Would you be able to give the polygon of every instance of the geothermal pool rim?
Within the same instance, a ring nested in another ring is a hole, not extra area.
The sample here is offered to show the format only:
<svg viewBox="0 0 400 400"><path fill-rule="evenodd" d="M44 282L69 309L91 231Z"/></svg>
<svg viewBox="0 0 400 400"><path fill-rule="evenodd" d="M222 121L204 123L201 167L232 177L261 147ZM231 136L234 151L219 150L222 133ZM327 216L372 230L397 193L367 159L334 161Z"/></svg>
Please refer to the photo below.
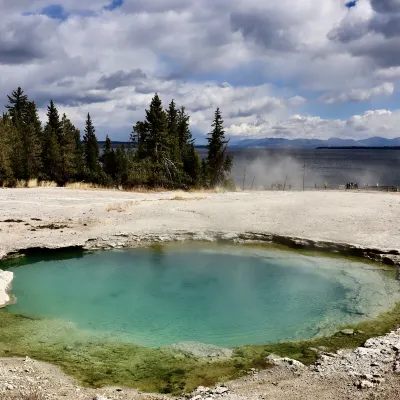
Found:
<svg viewBox="0 0 400 400"><path fill-rule="evenodd" d="M2 261L34 254L76 251L84 252L145 247L160 244L194 242L204 242L232 244L255 244L280 245L292 250L300 250L345 256L350 256L377 262L397 267L397 274L396 279L400 281L400 250L387 250L376 248L368 248L357 245L337 242L314 240L299 237L278 235L269 233L255 232L246 232L242 233L213 231L192 232L184 231L178 231L168 235L152 234L139 235L123 233L105 237L90 238L83 243L73 244L65 244L15 249L0 257L0 268ZM0 279L0 298L11 298L12 282L2 285ZM0 309L6 306L11 302L7 301L0 305ZM0 269L0 278L3 271Z"/></svg>

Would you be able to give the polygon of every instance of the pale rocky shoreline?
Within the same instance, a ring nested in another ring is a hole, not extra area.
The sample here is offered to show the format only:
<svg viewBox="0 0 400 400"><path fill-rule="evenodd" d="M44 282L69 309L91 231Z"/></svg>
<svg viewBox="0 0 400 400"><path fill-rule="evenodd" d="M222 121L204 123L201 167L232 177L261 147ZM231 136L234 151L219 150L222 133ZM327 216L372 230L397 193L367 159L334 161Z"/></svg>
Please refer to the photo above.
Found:
<svg viewBox="0 0 400 400"><path fill-rule="evenodd" d="M13 278L13 273L8 271L4 271L0 270L0 308L4 307L9 304L11 300L10 296L11 286Z"/></svg>
<svg viewBox="0 0 400 400"><path fill-rule="evenodd" d="M55 188L0 190L0 259L39 249L79 248L87 250L94 250L140 246L156 242L195 240L238 242L272 242L299 248L333 251L365 257L394 265L400 263L400 195L395 193L298 192L190 193L167 192L163 193L135 193L112 191L85 191ZM396 374L400 368L400 331L395 331L381 338L370 341L360 350L340 352L336 354L321 354L320 361L310 369L285 361L275 368L265 371L254 371L247 377L227 384L228 390L222 389L220 394L209 390L191 395L199 400L208 398L243 399L335 399L362 398L393 399L400 394L400 379ZM7 395L35 387L48 399L88 399L103 395L109 399L164 398L156 395L144 395L132 390L105 389L101 391L80 388L69 378L64 376L56 367L30 360L16 359L0 359L0 394ZM10 274L0 273L0 305L9 303Z"/></svg>

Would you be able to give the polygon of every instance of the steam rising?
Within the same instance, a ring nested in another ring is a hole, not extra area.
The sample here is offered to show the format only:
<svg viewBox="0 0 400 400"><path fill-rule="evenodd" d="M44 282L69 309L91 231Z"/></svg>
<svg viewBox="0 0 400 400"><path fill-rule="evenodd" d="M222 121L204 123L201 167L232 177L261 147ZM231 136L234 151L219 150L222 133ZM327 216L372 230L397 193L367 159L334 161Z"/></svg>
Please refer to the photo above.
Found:
<svg viewBox="0 0 400 400"><path fill-rule="evenodd" d="M242 188L245 175L245 189L269 188L274 185L283 187L286 181L286 189L303 190L303 178L305 188L323 188L326 181L329 187L337 187L348 182L357 183L360 188L367 186L400 186L400 152L392 150L386 151L370 151L362 150L358 152L350 150L286 150L246 149L234 149L232 153L234 157L234 163L232 171L233 178L237 186Z"/></svg>

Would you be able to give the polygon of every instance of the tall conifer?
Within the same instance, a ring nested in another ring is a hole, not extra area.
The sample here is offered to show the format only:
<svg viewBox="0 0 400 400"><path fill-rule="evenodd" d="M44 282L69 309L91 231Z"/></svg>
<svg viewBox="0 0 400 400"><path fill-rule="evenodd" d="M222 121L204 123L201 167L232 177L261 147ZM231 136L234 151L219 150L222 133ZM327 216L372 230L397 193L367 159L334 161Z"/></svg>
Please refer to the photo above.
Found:
<svg viewBox="0 0 400 400"><path fill-rule="evenodd" d="M61 162L60 145L62 134L62 128L58 111L55 106L53 101L51 100L47 110L47 122L44 129L43 138L42 156L43 170L43 178L59 182L62 180L61 173Z"/></svg>
<svg viewBox="0 0 400 400"><path fill-rule="evenodd" d="M210 184L213 188L218 184L224 184L228 174L230 172L232 161L231 157L227 153L227 144L228 142L225 138L225 132L223 126L223 122L220 110L221 109L217 108L212 126L212 130L208 135L208 156L207 160L209 173Z"/></svg>
<svg viewBox="0 0 400 400"><path fill-rule="evenodd" d="M99 172L99 147L96 135L95 134L95 130L89 113L88 112L85 129L85 133L83 139L85 160L87 169L91 175L91 179L96 179Z"/></svg>

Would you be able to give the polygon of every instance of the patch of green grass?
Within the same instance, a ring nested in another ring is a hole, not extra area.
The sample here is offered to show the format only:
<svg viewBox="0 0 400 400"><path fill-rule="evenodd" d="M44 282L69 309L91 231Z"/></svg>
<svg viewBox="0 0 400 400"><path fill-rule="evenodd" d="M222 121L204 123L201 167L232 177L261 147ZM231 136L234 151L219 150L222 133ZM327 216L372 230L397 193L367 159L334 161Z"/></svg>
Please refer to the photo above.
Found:
<svg viewBox="0 0 400 400"><path fill-rule="evenodd" d="M383 313L374 319L361 322L355 325L345 326L338 329L351 328L356 332L354 335L344 335L339 332L331 336L318 338L296 342L287 342L261 346L245 346L241 347L236 351L243 358L249 360L254 360L258 357L267 355L273 353L295 359L309 365L316 361L317 357L316 353L309 349L321 346L327 347L327 351L333 352L345 348L350 349L358 347L364 344L366 340L372 337L383 335L390 331L400 327L400 302L389 312ZM357 333L358 331L363 333Z"/></svg>
<svg viewBox="0 0 400 400"><path fill-rule="evenodd" d="M68 374L78 379L83 385L92 387L113 386L133 387L143 391L176 394L191 391L199 385L209 386L242 376L251 368L263 369L269 367L266 361L266 356L271 353L296 359L306 364L315 363L317 355L309 347L325 346L330 351L335 351L341 348L354 348L363 344L368 338L384 334L400 326L400 303L391 312L385 313L373 320L346 327L365 332L349 336L338 333L332 336L303 341L259 346L244 346L236 348L232 359L213 361L188 356L165 349L156 349L97 339L87 336L72 326L61 322L36 319L11 314L4 310L0 310L0 356L27 356L58 365Z"/></svg>
<svg viewBox="0 0 400 400"><path fill-rule="evenodd" d="M146 392L153 392L177 394L194 390L198 385L212 385L219 381L228 380L239 376L244 373L242 367L238 368L231 359L213 362L180 354L167 349L155 349L123 343L95 339L83 336L73 327L66 324L60 325L51 321L28 318L0 310L0 357L21 356L27 356L58 365L66 373L78 379L83 385L92 387L113 386L133 387ZM250 363L243 363L244 368L250 368Z"/></svg>

